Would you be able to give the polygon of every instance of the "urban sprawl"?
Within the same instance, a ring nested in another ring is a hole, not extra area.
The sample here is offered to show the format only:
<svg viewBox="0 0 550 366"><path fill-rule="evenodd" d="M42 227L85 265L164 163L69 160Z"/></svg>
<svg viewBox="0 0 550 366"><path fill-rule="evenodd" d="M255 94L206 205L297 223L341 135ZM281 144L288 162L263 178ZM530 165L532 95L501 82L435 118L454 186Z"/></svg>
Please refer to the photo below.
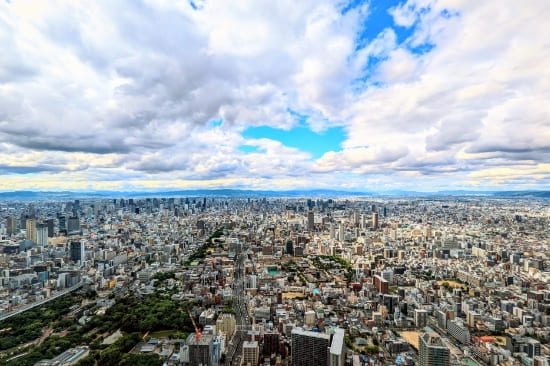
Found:
<svg viewBox="0 0 550 366"><path fill-rule="evenodd" d="M531 198L493 198L464 195L397 198L279 198L201 197L7 201L0 201L0 365L200 365L205 366L232 365L336 366L375 365L502 365L549 366L550 349L550 287L549 232L550 200Z"/></svg>

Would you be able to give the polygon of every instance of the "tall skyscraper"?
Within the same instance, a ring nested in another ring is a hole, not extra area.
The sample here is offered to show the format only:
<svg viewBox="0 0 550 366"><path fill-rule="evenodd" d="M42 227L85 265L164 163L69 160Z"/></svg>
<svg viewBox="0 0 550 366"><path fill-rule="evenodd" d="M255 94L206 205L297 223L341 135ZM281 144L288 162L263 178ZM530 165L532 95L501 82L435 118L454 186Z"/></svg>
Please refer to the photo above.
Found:
<svg viewBox="0 0 550 366"><path fill-rule="evenodd" d="M79 217L77 216L73 216L68 218L67 227L67 232L70 233L75 233L80 231L80 224Z"/></svg>
<svg viewBox="0 0 550 366"><path fill-rule="evenodd" d="M338 238L340 241L344 241L345 239L345 228L343 223L340 223L339 230L339 238Z"/></svg>
<svg viewBox="0 0 550 366"><path fill-rule="evenodd" d="M48 245L48 227L46 223L40 223L36 224L36 240L37 238L36 245L39 246L44 247Z"/></svg>
<svg viewBox="0 0 550 366"><path fill-rule="evenodd" d="M285 249L285 253L292 256L294 255L293 241L291 240L287 240Z"/></svg>
<svg viewBox="0 0 550 366"><path fill-rule="evenodd" d="M444 345L438 334L434 332L419 334L419 366L450 366L450 351L448 347Z"/></svg>
<svg viewBox="0 0 550 366"><path fill-rule="evenodd" d="M27 240L31 240L35 243L37 242L36 239L36 223L34 219L27 219L26 222L26 238Z"/></svg>
<svg viewBox="0 0 550 366"><path fill-rule="evenodd" d="M8 236L10 236L17 233L17 220L15 217L11 216L9 216L6 221L7 232Z"/></svg>
<svg viewBox="0 0 550 366"><path fill-rule="evenodd" d="M45 222L47 226L48 232L48 237L54 237L54 219L47 219Z"/></svg>
<svg viewBox="0 0 550 366"><path fill-rule="evenodd" d="M292 343L291 353L292 365L311 366L329 366L329 358L330 334L306 331L301 328L294 328L291 333L291 345Z"/></svg>
<svg viewBox="0 0 550 366"><path fill-rule="evenodd" d="M330 348L330 357L329 366L344 366L346 357L345 350L345 344L344 339L345 333L344 329L336 328L332 340Z"/></svg>
<svg viewBox="0 0 550 366"><path fill-rule="evenodd" d="M73 262L77 263L78 262L82 263L85 259L85 246L83 242L76 241L72 241L70 244L70 258Z"/></svg>
<svg viewBox="0 0 550 366"><path fill-rule="evenodd" d="M59 215L58 218L58 227L59 233L63 233L65 234L67 233L66 222L66 216L62 215Z"/></svg>
<svg viewBox="0 0 550 366"><path fill-rule="evenodd" d="M186 343L189 347L189 363L192 365L211 365L212 361L213 351L213 346L214 336L206 334L199 337L196 336L196 333L191 333L188 337Z"/></svg>
<svg viewBox="0 0 550 366"><path fill-rule="evenodd" d="M372 224L374 229L377 229L378 227L378 213L374 212L376 213L373 213L372 220Z"/></svg>
<svg viewBox="0 0 550 366"><path fill-rule="evenodd" d="M308 230L312 231L314 228L314 212L310 210L308 213Z"/></svg>

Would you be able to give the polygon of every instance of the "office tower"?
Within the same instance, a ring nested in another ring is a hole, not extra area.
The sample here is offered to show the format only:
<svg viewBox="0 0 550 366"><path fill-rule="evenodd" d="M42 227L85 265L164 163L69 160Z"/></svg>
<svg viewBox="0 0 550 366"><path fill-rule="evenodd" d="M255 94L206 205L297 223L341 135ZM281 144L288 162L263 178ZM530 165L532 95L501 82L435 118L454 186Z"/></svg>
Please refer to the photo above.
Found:
<svg viewBox="0 0 550 366"><path fill-rule="evenodd" d="M77 216L72 216L68 218L67 225L67 232L70 233L75 233L80 231L80 224L79 217Z"/></svg>
<svg viewBox="0 0 550 366"><path fill-rule="evenodd" d="M236 319L234 315L232 314L222 313L218 318L216 322L216 330L219 332L223 332L227 334L227 338L230 339L233 335L235 331L236 327Z"/></svg>
<svg viewBox="0 0 550 366"><path fill-rule="evenodd" d="M291 256L294 255L293 243L292 240L288 240L286 243L286 247L285 250L286 254L291 255Z"/></svg>
<svg viewBox="0 0 550 366"><path fill-rule="evenodd" d="M329 233L330 239L334 239L335 237L335 231L334 224L331 223L329 229Z"/></svg>
<svg viewBox="0 0 550 366"><path fill-rule="evenodd" d="M383 217L387 217L387 209L384 205L383 212Z"/></svg>
<svg viewBox="0 0 550 366"><path fill-rule="evenodd" d="M329 366L329 357L330 335L325 333L321 333L303 330L302 328L294 328L291 333L291 355L292 365L309 366Z"/></svg>
<svg viewBox="0 0 550 366"><path fill-rule="evenodd" d="M371 212L374 212L372 213L376 212L376 206L374 203L371 207Z"/></svg>
<svg viewBox="0 0 550 366"><path fill-rule="evenodd" d="M36 242L37 246L39 246L44 247L48 245L48 228L47 224L43 223L40 223L36 224L36 237L37 241Z"/></svg>
<svg viewBox="0 0 550 366"><path fill-rule="evenodd" d="M205 334L197 337L197 333L191 333L188 337L186 343L189 348L189 361L190 365L211 365L213 350L213 344L214 336Z"/></svg>
<svg viewBox="0 0 550 366"><path fill-rule="evenodd" d="M374 212L376 213L373 213L372 220L372 224L374 229L377 229L378 227L378 213Z"/></svg>
<svg viewBox="0 0 550 366"><path fill-rule="evenodd" d="M80 209L80 202L79 200L75 200L73 206L73 215L76 216L77 216Z"/></svg>
<svg viewBox="0 0 550 366"><path fill-rule="evenodd" d="M414 315L415 325L418 328L422 328L426 326L427 322L427 311L423 309L415 309Z"/></svg>
<svg viewBox="0 0 550 366"><path fill-rule="evenodd" d="M6 221L7 232L8 236L9 236L13 235L17 233L17 220L15 217L11 216L9 216Z"/></svg>
<svg viewBox="0 0 550 366"><path fill-rule="evenodd" d="M357 226L359 225L361 216L358 211L354 211L353 218L354 225Z"/></svg>
<svg viewBox="0 0 550 366"><path fill-rule="evenodd" d="M540 356L541 354L541 343L538 341L533 339L529 339L527 343L527 354L529 358L533 358L536 356Z"/></svg>
<svg viewBox="0 0 550 366"><path fill-rule="evenodd" d="M28 240L32 240L35 244L36 242L36 223L34 219L27 219L26 222L26 239Z"/></svg>
<svg viewBox="0 0 550 366"><path fill-rule="evenodd" d="M308 213L308 230L312 231L314 228L314 212L310 210Z"/></svg>
<svg viewBox="0 0 550 366"><path fill-rule="evenodd" d="M450 366L450 353L449 348L445 346L437 333L433 332L419 334L419 366Z"/></svg>
<svg viewBox="0 0 550 366"><path fill-rule="evenodd" d="M277 332L267 332L264 334L263 343L263 355L265 356L269 356L278 352L279 346L279 333Z"/></svg>
<svg viewBox="0 0 550 366"><path fill-rule="evenodd" d="M259 349L258 342L256 341L244 341L242 347L242 365L256 365L258 364L259 356Z"/></svg>
<svg viewBox="0 0 550 366"><path fill-rule="evenodd" d="M82 263L85 259L85 247L84 243L76 241L74 241L70 243L70 259L75 263L80 262L82 265Z"/></svg>
<svg viewBox="0 0 550 366"><path fill-rule="evenodd" d="M47 226L48 233L48 237L54 237L54 220L52 219L47 219L45 222Z"/></svg>
<svg viewBox="0 0 550 366"><path fill-rule="evenodd" d="M374 275L376 276L373 276L373 283L379 293L386 294L389 292L389 284L387 280L386 280L382 277L378 275Z"/></svg>
<svg viewBox="0 0 550 366"><path fill-rule="evenodd" d="M344 241L345 239L345 228L343 223L340 223L339 230L339 238L338 238L340 241Z"/></svg>
<svg viewBox="0 0 550 366"><path fill-rule="evenodd" d="M62 215L59 215L58 218L58 227L59 233L67 233L66 222L66 216Z"/></svg>
<svg viewBox="0 0 550 366"><path fill-rule="evenodd" d="M330 359L329 366L344 366L346 354L345 353L345 347L344 338L345 334L344 329L336 328L332 340L330 350Z"/></svg>

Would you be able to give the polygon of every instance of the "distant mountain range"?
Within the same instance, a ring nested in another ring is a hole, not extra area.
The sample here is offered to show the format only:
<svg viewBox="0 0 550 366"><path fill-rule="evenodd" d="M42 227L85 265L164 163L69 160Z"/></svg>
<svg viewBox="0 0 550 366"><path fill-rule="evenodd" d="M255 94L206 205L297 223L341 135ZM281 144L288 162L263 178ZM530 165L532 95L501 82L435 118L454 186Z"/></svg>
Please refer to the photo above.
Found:
<svg viewBox="0 0 550 366"><path fill-rule="evenodd" d="M308 190L287 190L283 191L267 190L211 189L200 189L198 190L148 191L10 191L0 192L0 200L58 200L104 198L129 198L152 197L292 197L325 198L360 197L425 197L448 196L479 196L499 198L550 198L550 191L470 191L462 190L452 191L422 192L395 190L391 191L367 192L322 189Z"/></svg>

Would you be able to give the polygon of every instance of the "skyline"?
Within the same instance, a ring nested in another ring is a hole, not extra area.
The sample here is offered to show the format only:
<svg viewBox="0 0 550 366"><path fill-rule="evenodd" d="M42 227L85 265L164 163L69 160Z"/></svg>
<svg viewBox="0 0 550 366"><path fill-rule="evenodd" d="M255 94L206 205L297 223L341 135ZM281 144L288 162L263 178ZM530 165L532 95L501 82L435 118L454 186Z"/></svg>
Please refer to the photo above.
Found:
<svg viewBox="0 0 550 366"><path fill-rule="evenodd" d="M550 43L545 36L549 30L550 5L543 1L505 2L411 0L404 1L344 1L259 2L255 1L95 2L83 8L72 2L33 2L5 1L0 3L0 39L5 51L0 63L0 191L33 190L110 190L237 189L270 190L331 189L355 191L542 190L550 184L550 112L545 102L550 99Z"/></svg>

